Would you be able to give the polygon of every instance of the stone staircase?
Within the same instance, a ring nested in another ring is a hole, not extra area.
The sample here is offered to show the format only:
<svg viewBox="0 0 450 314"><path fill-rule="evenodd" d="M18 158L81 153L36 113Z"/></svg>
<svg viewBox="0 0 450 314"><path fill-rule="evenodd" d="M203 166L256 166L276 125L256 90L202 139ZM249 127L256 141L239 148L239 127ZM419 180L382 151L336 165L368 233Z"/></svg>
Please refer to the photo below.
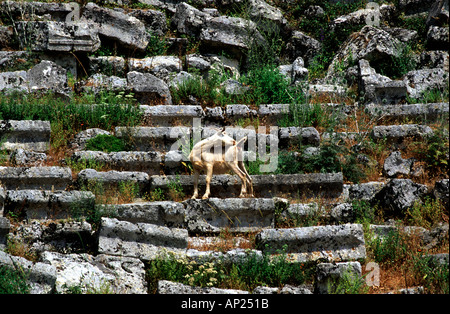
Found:
<svg viewBox="0 0 450 314"><path fill-rule="evenodd" d="M44 240L42 256L46 263L34 263L31 267L33 292L42 293L65 290L55 284L63 276L55 267L61 264L78 263L75 256L65 255L66 251L76 252L86 257L85 267L90 268L99 264L110 265L112 259L135 262L139 273L145 268L144 264L168 253L199 262L214 261L234 261L247 258L250 254L275 255L282 249L292 262L352 263L366 259L366 246L362 225L353 223L351 201L355 199L370 199L383 188L386 182L373 182L352 185L344 184L342 173L273 174L252 175L256 198L235 198L241 187L237 175L215 175L211 182L212 198L205 200L188 200L192 192L192 175L176 174L181 168L186 174L182 151L170 151L173 144L184 136L198 132L204 137L213 133L217 127L226 126L228 133L236 139L247 136L258 144L260 140L267 144L273 139L282 151L298 142L318 147L321 140L333 137L335 133L320 133L314 128L279 128L269 134L260 134L252 128L243 129L226 124L243 117L258 118L273 126L288 109L287 105L263 105L256 111L242 105L229 105L226 109L216 108L203 110L200 106L141 106L152 126L130 128L116 127L114 135L120 138L127 137L134 145L133 150L109 153L81 150L76 150L71 157L72 161L92 160L105 166L107 170L83 169L75 175L69 166L15 165L0 167L0 216L19 217L25 221L27 226L39 226L49 235ZM1 121L2 149L10 151L21 149L33 153L46 153L50 146L50 123L43 121ZM97 204L95 191L85 191L90 182L101 182L104 191L113 190L122 182L131 182L139 188L133 202L122 204ZM406 125L375 126L368 134L373 140L388 139L399 141L407 137L420 137L434 131L427 125L410 124ZM388 117L430 117L448 113L448 105L440 103L397 107L388 110ZM320 215L325 225L279 229L279 220L292 218L303 219L309 215ZM155 191L169 192L171 183L175 183L184 193L184 200L149 201L141 198ZM219 243L223 232L233 233L235 247L228 251L202 250L203 243ZM14 229L7 218L0 217L0 245L6 245L6 238ZM180 119L202 118L206 125L200 128L172 125ZM101 216L95 231L84 219L91 212L98 212ZM140 276L135 286L126 291L146 293L146 281ZM111 279L118 287L131 278L126 275ZM238 247L242 241L253 248L244 250ZM254 242L241 238L249 234L254 234ZM54 228L45 227L48 221L57 221ZM200 189L204 189L205 176L200 176ZM7 263L5 253L1 253L0 263ZM74 234L83 235L80 239L69 240ZM29 264L17 257L15 263ZM174 283L160 282L162 286ZM289 199L298 199L294 204ZM296 203L300 198L305 203ZM108 275L99 270L103 277Z"/></svg>

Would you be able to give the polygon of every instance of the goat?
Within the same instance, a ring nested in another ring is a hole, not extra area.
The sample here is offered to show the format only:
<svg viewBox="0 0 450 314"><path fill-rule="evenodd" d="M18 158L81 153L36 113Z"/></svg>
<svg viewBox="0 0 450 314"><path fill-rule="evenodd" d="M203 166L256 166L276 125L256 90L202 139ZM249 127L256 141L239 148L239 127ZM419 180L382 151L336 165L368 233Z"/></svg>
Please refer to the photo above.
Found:
<svg viewBox="0 0 450 314"><path fill-rule="evenodd" d="M246 137L237 142L225 133L223 129L213 135L195 144L189 156L189 158L192 164L194 173L194 191L192 199L198 198L198 182L200 171L206 171L206 191L201 199L207 199L210 195L210 183L213 173L218 174L222 174L231 170L238 175L242 182L240 197L245 197L247 193L247 188L249 191L248 196L254 198L252 180L245 168L242 158L243 144L247 139ZM215 152L210 152L213 147Z"/></svg>

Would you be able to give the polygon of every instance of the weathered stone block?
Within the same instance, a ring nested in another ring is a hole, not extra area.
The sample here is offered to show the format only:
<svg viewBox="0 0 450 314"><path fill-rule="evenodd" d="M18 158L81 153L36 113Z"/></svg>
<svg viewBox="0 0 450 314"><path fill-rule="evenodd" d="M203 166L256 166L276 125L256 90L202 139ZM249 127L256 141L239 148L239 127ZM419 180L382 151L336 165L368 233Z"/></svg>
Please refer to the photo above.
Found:
<svg viewBox="0 0 450 314"><path fill-rule="evenodd" d="M158 256L167 252L173 252L184 253L187 248L188 240L188 232L184 229L170 229L166 227L151 224L139 223L134 224L126 221L120 221L114 218L102 218L99 234L99 244L98 251L103 254L116 255L128 257L135 257L144 260L151 260L157 258Z"/></svg>
<svg viewBox="0 0 450 314"><path fill-rule="evenodd" d="M0 167L0 181L7 190L26 189L57 190L65 190L68 185L72 183L72 173L70 168L51 166L53 167Z"/></svg>
<svg viewBox="0 0 450 314"><path fill-rule="evenodd" d="M267 227L273 227L275 208L275 202L273 199L247 198L229 198L225 199L211 198L207 200L188 200L183 203L186 208L186 222L188 230L192 233L217 233L224 229L228 229L233 232L244 232L256 230Z"/></svg>
<svg viewBox="0 0 450 314"><path fill-rule="evenodd" d="M15 270L19 267L21 269L26 270L27 277L26 281L30 286L29 294L49 294L54 292L57 276L55 267L51 265L44 263L39 262L35 263L29 261L22 257L14 256L8 254L0 250L0 266L4 266L9 268Z"/></svg>
<svg viewBox="0 0 450 314"><path fill-rule="evenodd" d="M186 211L184 205L178 202L166 201L157 201L155 202L133 203L129 204L109 205L103 205L99 208L107 214L110 213L119 219L135 223L139 222L171 227L184 227Z"/></svg>
<svg viewBox="0 0 450 314"><path fill-rule="evenodd" d="M96 24L96 27L99 34L113 40L117 41L123 45L132 49L145 50L148 44L148 38L145 26L141 21L136 18L115 10L101 7L91 2L84 6L82 15L82 19L91 21Z"/></svg>
<svg viewBox="0 0 450 314"><path fill-rule="evenodd" d="M95 201L95 196L91 192L83 191L70 191L54 192L38 190L9 190L6 194L4 212L13 212L19 215L25 214L28 219L59 219L71 217L76 214L83 214L85 210L93 209Z"/></svg>
<svg viewBox="0 0 450 314"><path fill-rule="evenodd" d="M149 176L146 172L130 171L115 171L115 170L104 172L99 172L93 169L86 169L79 172L77 179L77 184L80 186L89 186L90 182L92 182L103 185L103 188L107 189L117 187L119 183L124 182L122 183L132 182L138 185L140 193L146 191L149 181Z"/></svg>
<svg viewBox="0 0 450 314"><path fill-rule="evenodd" d="M257 235L256 240L257 247L267 253L274 254L278 251L284 251L295 261L300 262L313 261L323 259L330 261L344 261L362 259L366 258L366 252L364 236L362 225L358 224L347 224L343 225L336 225L283 229L266 229L262 231Z"/></svg>
<svg viewBox="0 0 450 314"><path fill-rule="evenodd" d="M132 151L114 152L108 153L96 151L80 151L74 153L71 158L76 162L82 160L93 160L100 163L109 168L126 171L144 171L153 174L159 174L161 167L162 158L161 157L161 153L157 152L148 152Z"/></svg>
<svg viewBox="0 0 450 314"><path fill-rule="evenodd" d="M50 147L50 138L51 130L49 121L29 120L0 120L0 127L1 149L9 150L22 149L30 151L43 152L48 151Z"/></svg>

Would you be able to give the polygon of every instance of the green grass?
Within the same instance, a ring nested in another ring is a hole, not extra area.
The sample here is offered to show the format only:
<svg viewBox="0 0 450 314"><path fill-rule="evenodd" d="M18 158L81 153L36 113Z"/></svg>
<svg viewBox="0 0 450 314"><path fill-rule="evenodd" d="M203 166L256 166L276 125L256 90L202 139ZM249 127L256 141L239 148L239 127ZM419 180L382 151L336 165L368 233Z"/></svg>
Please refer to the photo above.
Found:
<svg viewBox="0 0 450 314"><path fill-rule="evenodd" d="M23 269L12 269L6 266L0 265L0 294L28 294L30 291L30 287L27 282L27 276Z"/></svg>
<svg viewBox="0 0 450 314"><path fill-rule="evenodd" d="M285 253L273 258L268 255L260 256L253 253L249 253L248 257L239 261L232 263L226 263L220 259L214 263L209 262L201 263L183 258L179 258L170 254L152 261L148 265L146 276L149 281L149 292L152 293L156 292L158 280L167 280L195 286L206 287L212 286L216 287L251 291L258 286L262 286L279 287L286 284L299 285L307 281L311 281L315 265L309 265L287 262Z"/></svg>
<svg viewBox="0 0 450 314"><path fill-rule="evenodd" d="M140 123L142 118L142 113L133 98L125 97L120 94L106 93L88 94L81 96L74 96L68 101L59 98L55 95L51 93L34 95L35 94L26 94L14 93L7 95L4 94L0 95L0 119L23 120L39 120L50 121L52 130L51 137L52 148L58 149L66 147L69 140L77 133L88 128L99 128L111 131L116 126L134 126Z"/></svg>

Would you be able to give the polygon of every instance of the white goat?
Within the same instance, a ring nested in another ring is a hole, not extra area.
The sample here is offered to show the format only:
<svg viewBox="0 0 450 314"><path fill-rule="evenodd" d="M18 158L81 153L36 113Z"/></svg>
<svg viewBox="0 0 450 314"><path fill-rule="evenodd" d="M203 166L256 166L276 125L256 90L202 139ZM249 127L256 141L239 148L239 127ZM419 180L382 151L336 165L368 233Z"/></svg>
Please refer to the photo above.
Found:
<svg viewBox="0 0 450 314"><path fill-rule="evenodd" d="M201 199L207 199L210 195L210 183L213 173L218 174L223 174L231 170L238 175L242 182L241 192L239 197L246 197L248 187L249 191L248 196L254 198L252 180L245 168L242 157L243 143L248 139L246 137L237 142L225 133L223 129L213 135L195 144L189 156L194 172L194 192L192 199L198 198L198 179L201 171L206 171L206 191Z"/></svg>

